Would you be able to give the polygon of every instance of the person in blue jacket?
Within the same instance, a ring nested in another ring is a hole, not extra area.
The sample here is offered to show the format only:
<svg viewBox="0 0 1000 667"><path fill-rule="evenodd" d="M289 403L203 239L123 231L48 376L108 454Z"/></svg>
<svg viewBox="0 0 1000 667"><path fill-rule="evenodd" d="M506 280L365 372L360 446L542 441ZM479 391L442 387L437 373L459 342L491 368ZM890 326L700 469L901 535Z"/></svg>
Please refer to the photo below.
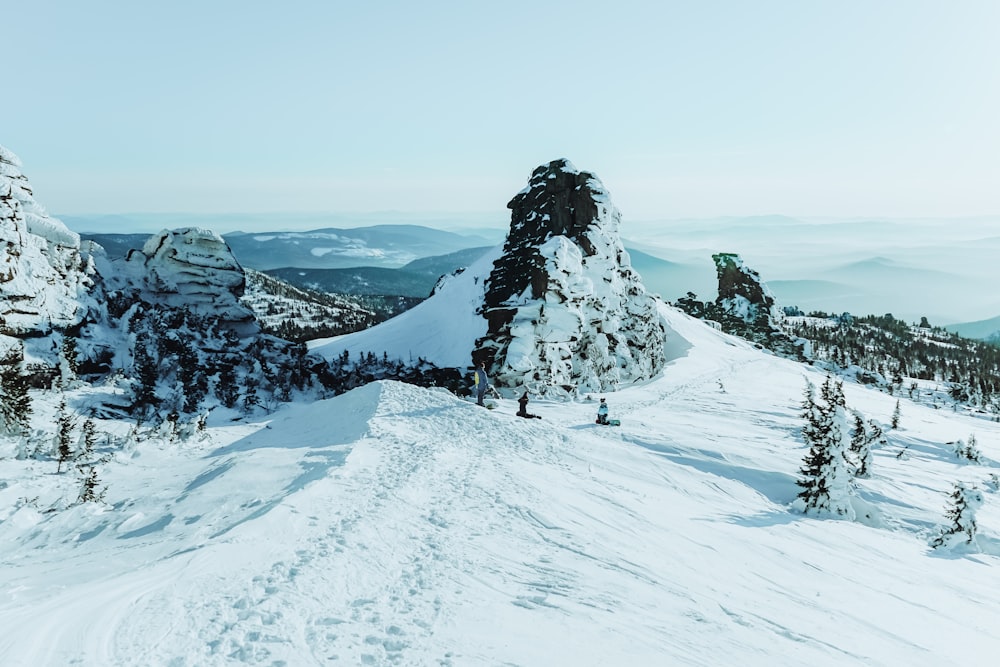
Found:
<svg viewBox="0 0 1000 667"><path fill-rule="evenodd" d="M489 382L485 367L485 362L481 362L475 372L474 379L474 387L477 398L477 404L481 406L485 406L484 402L484 398Z"/></svg>
<svg viewBox="0 0 1000 667"><path fill-rule="evenodd" d="M608 419L609 409L607 404L605 398L601 398L600 403L597 414L597 418L596 423L604 425L608 425Z"/></svg>

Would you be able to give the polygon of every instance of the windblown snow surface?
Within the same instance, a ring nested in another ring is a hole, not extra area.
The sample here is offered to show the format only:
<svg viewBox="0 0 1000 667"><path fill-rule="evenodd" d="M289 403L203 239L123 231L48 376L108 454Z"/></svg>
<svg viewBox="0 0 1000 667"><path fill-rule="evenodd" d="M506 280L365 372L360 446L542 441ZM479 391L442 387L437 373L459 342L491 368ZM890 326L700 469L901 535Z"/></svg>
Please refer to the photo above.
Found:
<svg viewBox="0 0 1000 667"><path fill-rule="evenodd" d="M215 413L206 434L179 443L150 437L117 453L101 470L108 501L45 513L54 493L75 494L52 462L0 459L0 665L13 666L410 665L995 665L1000 647L1000 499L986 483L1000 468L1000 424L902 398L900 429L887 431L889 444L875 451L872 480L860 480L857 501L873 517L860 522L815 519L789 510L805 450L798 417L806 378L822 383L820 371L766 354L664 307L670 329L668 364L659 379L606 396L621 428L595 426L596 401L529 404L540 420L519 419L509 399L490 411L440 391L381 381L328 400L294 404L248 422ZM927 546L944 522L948 494L956 481L977 484L987 492L975 547L941 553ZM848 383L848 405L886 424L898 398ZM975 434L985 458L981 465L961 463L946 443ZM97 398L94 388L72 396L79 406ZM100 429L126 431L130 425L101 421Z"/></svg>

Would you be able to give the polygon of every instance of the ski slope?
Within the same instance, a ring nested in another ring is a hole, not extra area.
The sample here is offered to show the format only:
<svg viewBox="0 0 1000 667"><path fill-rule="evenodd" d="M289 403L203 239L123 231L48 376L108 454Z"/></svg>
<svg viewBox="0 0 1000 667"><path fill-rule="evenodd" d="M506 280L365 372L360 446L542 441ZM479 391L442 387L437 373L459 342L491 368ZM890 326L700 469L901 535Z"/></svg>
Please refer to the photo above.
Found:
<svg viewBox="0 0 1000 667"><path fill-rule="evenodd" d="M789 511L803 455L799 413L806 378L822 383L818 370L771 356L667 308L672 359L660 379L606 396L621 428L595 426L596 400L567 403L532 402L528 409L544 419L521 420L511 399L488 411L441 391L382 381L327 400L291 405L247 423L214 417L205 436L178 443L152 437L120 452L102 470L108 502L44 513L44 499L64 490L51 462L0 460L0 660L3 667L149 665L180 667L235 665L748 665L994 665L1000 646L1000 496L991 490L979 515L977 547L939 554L926 545L942 524L950 487L956 480L985 485L1000 469L1000 424L903 398L901 426L875 454L872 479L859 481L858 501L871 510L865 522L818 520ZM847 384L847 405L886 424L898 397ZM976 433L984 464L961 463L946 443Z"/></svg>

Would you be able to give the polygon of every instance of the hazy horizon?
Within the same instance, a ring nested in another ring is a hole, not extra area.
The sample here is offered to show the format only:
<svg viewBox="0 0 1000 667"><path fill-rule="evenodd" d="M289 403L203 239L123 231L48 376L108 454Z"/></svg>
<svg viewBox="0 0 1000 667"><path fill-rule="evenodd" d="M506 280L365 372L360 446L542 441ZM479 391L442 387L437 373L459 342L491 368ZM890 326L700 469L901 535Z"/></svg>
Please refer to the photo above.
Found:
<svg viewBox="0 0 1000 667"><path fill-rule="evenodd" d="M181 0L166 6L108 0L97 7L61 0L10 6L5 46L17 76L16 101L0 110L1 143L20 156L40 202L53 212L349 210L498 211L521 189L535 166L563 157L600 178L627 219L710 217L780 213L843 217L948 217L999 213L1000 96L991 64L1000 62L1000 4L985 0L816 3L780 0L763 4L724 0L696 3L557 1L473 5L446 0L429 3L297 3L294 10L275 12L271 3Z"/></svg>

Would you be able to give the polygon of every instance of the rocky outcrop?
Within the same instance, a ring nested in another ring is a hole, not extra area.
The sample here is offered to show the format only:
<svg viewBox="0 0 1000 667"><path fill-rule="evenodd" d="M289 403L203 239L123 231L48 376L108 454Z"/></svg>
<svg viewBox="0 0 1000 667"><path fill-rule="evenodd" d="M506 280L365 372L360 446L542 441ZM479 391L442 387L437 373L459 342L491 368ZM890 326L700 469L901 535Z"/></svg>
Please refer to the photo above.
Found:
<svg viewBox="0 0 1000 667"><path fill-rule="evenodd" d="M558 160L534 169L527 186L510 201L511 226L501 255L487 279L481 312L488 322L487 335L477 341L472 359L486 362L497 386L511 388L527 387L541 394L566 394L613 389L621 384L649 378L663 367L665 332L654 298L647 294L619 238L620 215L601 182L592 173L578 171L568 160Z"/></svg>
<svg viewBox="0 0 1000 667"><path fill-rule="evenodd" d="M787 356L802 358L802 343L788 336L780 327L784 315L778 307L774 296L756 271L746 266L738 253L719 253L712 256L716 266L718 281L718 296L714 305L707 309L706 316L719 322L723 331L742 337L757 343L761 346Z"/></svg>
<svg viewBox="0 0 1000 667"><path fill-rule="evenodd" d="M0 334L22 337L42 336L53 330L63 330L79 326L96 306L92 293L94 286L94 267L88 254L81 252L80 237L50 215L35 201L32 189L27 179L20 171L21 163L13 153L0 146Z"/></svg>
<svg viewBox="0 0 1000 667"><path fill-rule="evenodd" d="M144 300L170 308L186 308L197 314L219 318L223 323L229 325L250 324L254 319L253 312L240 301L246 286L245 273L223 238L213 231L196 228L184 228L175 230L165 230L150 237L140 252L132 252L126 259L125 273L140 289Z"/></svg>
<svg viewBox="0 0 1000 667"><path fill-rule="evenodd" d="M719 253L712 256L716 266L718 281L718 296L716 300L717 312L755 326L768 329L774 328L781 321L782 315L769 288L763 283L758 272L746 266L739 254L730 253Z"/></svg>

